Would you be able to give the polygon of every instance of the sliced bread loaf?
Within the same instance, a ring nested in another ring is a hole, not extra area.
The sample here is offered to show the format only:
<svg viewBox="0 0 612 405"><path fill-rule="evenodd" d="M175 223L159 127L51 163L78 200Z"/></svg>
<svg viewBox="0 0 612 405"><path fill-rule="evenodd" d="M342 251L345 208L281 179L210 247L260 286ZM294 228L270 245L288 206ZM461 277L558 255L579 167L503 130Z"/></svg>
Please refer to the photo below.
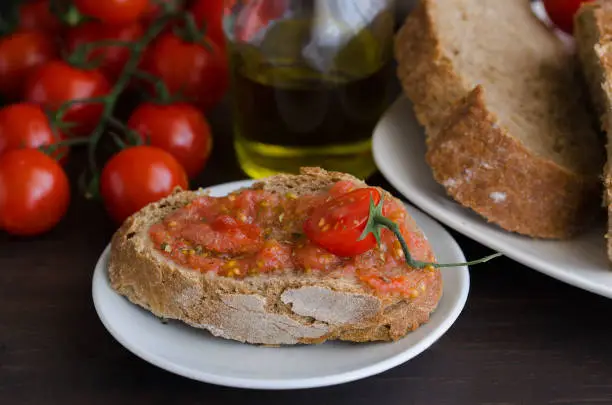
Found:
<svg viewBox="0 0 612 405"><path fill-rule="evenodd" d="M610 170L610 161L612 157L612 144L610 140L612 124L612 1L599 1L591 3L586 3L581 7L576 16L575 31L576 44L581 63L583 72L589 87L592 103L600 118L602 130L608 134L607 151L607 162L603 173L604 181L604 202L608 213L609 221L607 236L607 244L608 256L612 261L612 174Z"/></svg>
<svg viewBox="0 0 612 405"><path fill-rule="evenodd" d="M350 271L340 273L309 271L299 268L285 268L278 271L238 278L181 266L156 249L148 233L151 226L199 197L197 192L179 191L165 199L150 205L128 219L112 238L109 275L112 287L131 301L147 309L157 316L181 321L198 328L203 328L220 337L257 344L281 344L314 343L337 339L357 342L398 339L428 320L431 312L435 310L442 293L442 282L439 270L431 268L424 270L411 269L404 265L397 269L403 276L412 277L416 288L408 295L382 294L365 285ZM351 181L357 187L365 187L364 183L349 175L324 171L320 169L303 169L301 175L277 175L254 184L253 188L297 199L324 191L339 181ZM406 215L405 224L422 246L429 249L427 240L410 217ZM382 255L382 251L372 251L376 255Z"/></svg>
<svg viewBox="0 0 612 405"><path fill-rule="evenodd" d="M398 74L406 94L413 102L417 118L426 128L428 149L426 158L435 178L455 200L507 230L539 238L567 238L585 226L597 211L600 200L600 175L603 164L602 146L586 109L573 64L573 57L564 46L532 13L529 2L524 0L423 0L407 19L396 40L396 55L399 63Z"/></svg>

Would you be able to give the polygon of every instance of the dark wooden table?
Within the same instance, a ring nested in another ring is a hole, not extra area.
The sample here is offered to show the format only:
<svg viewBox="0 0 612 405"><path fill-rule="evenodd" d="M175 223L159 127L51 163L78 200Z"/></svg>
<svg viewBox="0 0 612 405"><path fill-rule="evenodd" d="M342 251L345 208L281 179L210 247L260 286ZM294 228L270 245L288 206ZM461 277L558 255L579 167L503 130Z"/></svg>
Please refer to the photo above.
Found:
<svg viewBox="0 0 612 405"><path fill-rule="evenodd" d="M431 348L410 362L377 376L345 385L306 391L250 391L224 388L193 381L168 373L141 360L118 344L102 326L94 310L91 295L91 279L94 266L114 230L100 205L86 201L75 194L70 212L60 226L45 236L27 240L14 239L0 232L0 405L36 404L90 405L246 404L253 405L352 404L418 405L478 404L612 404L612 301L563 284L505 258L474 268L471 273L472 287L466 308L454 326ZM212 160L194 186L204 186L244 178L236 164L231 146L230 120L225 107L211 113L216 145ZM476 258L491 251L453 232L468 257ZM390 188L378 173L369 181ZM78 165L78 156L72 163Z"/></svg>

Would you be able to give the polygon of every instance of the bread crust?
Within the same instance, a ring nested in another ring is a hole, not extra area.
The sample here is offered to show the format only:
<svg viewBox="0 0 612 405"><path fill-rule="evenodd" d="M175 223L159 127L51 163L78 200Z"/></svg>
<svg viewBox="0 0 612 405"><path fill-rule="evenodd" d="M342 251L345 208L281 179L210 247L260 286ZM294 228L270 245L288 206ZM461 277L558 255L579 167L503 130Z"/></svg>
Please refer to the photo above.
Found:
<svg viewBox="0 0 612 405"><path fill-rule="evenodd" d="M352 278L327 278L323 276L291 273L280 276L260 275L239 280L200 272L179 266L155 251L146 233L149 226L170 212L183 206L198 195L193 191L178 191L172 195L150 205L126 220L112 238L108 274L112 288L134 303L162 318L178 320L195 327L208 330L215 336L254 344L281 345L320 343L329 340L343 340L357 342L396 340L428 320L442 296L442 279L438 269L428 274L428 289L417 298L408 300L400 297L380 297ZM301 176L281 176L256 184L255 188L280 189L306 190L310 187L322 187L341 179L356 179L340 173L328 173L318 169L306 169Z"/></svg>
<svg viewBox="0 0 612 405"><path fill-rule="evenodd" d="M506 130L498 125L495 115L487 110L482 87L478 87L463 100L446 121L446 125L435 138L430 138L426 158L433 171L434 177L455 200L477 212L489 221L494 222L506 230L542 238L568 238L584 226L583 220L592 215L600 194L599 182L589 178L580 177L568 172L551 161L533 157L523 144L507 134Z"/></svg>
<svg viewBox="0 0 612 405"><path fill-rule="evenodd" d="M597 1L582 4L576 15L575 22L575 35L579 57L582 64L582 71L589 86L591 99L600 119L601 128L607 135L607 161L603 171L604 187L603 201L607 211L608 219L608 229L606 234L608 259L612 262L612 177L610 161L612 157L612 146L610 129L612 129L612 113L611 109L612 101L612 1Z"/></svg>
<svg viewBox="0 0 612 405"><path fill-rule="evenodd" d="M398 61L398 74L405 93L413 102L417 120L425 126L428 138L426 159L433 172L435 180L445 187L447 193L458 202L506 230L537 238L563 239L571 237L590 223L597 211L601 193L601 185L597 173L589 174L575 173L528 149L501 126L495 114L489 110L485 101L485 90L479 85L472 87L457 73L452 62L442 50L434 17L437 7L436 1L423 0L407 19L397 37L395 51Z"/></svg>

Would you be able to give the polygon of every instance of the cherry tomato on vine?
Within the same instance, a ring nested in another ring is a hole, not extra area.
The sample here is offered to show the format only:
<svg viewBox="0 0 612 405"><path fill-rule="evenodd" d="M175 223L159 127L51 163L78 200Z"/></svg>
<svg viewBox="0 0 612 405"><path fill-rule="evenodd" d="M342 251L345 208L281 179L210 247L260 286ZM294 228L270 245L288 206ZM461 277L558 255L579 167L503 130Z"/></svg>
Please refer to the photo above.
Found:
<svg viewBox="0 0 612 405"><path fill-rule="evenodd" d="M25 236L37 235L48 231L54 227L65 214L68 208L70 199L70 189L68 179L64 171L55 160L36 149L21 149L8 152L0 157L0 228L11 234Z"/></svg>
<svg viewBox="0 0 612 405"><path fill-rule="evenodd" d="M48 146L64 139L64 137L59 131L57 135L54 134L47 116L38 105L27 103L19 103L6 106L0 109L0 155L12 150L24 148L37 148L41 146ZM66 155L68 151L68 147L63 147L56 150L52 157L57 158L61 158L59 163L64 163L66 159Z"/></svg>
<svg viewBox="0 0 612 405"><path fill-rule="evenodd" d="M94 21L89 21L72 28L66 33L66 47L69 52L74 52L78 47L88 43L107 40L114 40L128 42L133 42L138 40L142 37L144 30L140 22L117 25L109 25ZM112 81L116 80L131 55L130 48L123 46L107 46L103 47L98 47L88 55L88 60L91 61L101 58L100 70Z"/></svg>
<svg viewBox="0 0 612 405"><path fill-rule="evenodd" d="M180 94L186 97L190 102L205 110L218 103L224 95L228 86L228 80L227 63L224 52L212 41L208 41L207 46L202 43L187 42L173 33L167 33L161 35L152 45L145 54L142 65L143 70L158 77L164 82L171 94ZM207 37L200 40L207 41Z"/></svg>
<svg viewBox="0 0 612 405"><path fill-rule="evenodd" d="M82 14L98 19L103 22L109 24L120 24L133 22L141 18L146 11L149 5L149 0L74 0L74 4Z"/></svg>
<svg viewBox="0 0 612 405"><path fill-rule="evenodd" d="M206 35L220 47L225 47L225 37L222 24L225 9L226 5L224 0L196 0L191 7L189 11L193 14L194 19L200 28L205 29Z"/></svg>
<svg viewBox="0 0 612 405"><path fill-rule="evenodd" d="M203 169L210 154L212 146L212 138L208 122L200 111L189 104L179 103L163 105L164 104L143 103L136 108L129 119L127 125L141 136L143 141L153 146L158 147L172 154L183 167L189 177L195 177Z"/></svg>
<svg viewBox="0 0 612 405"><path fill-rule="evenodd" d="M4 96L12 100L19 99L22 95L24 86L26 79L35 68L51 60L57 58L58 54L55 44L43 32L28 31L23 32L18 32L0 39L0 93Z"/></svg>
<svg viewBox="0 0 612 405"><path fill-rule="evenodd" d="M63 61L51 61L38 68L27 80L24 100L41 105L45 109L56 110L64 103L72 100L96 97L106 95L110 90L110 86L107 80L99 70L85 70L74 67ZM76 127L71 129L75 135L88 135L97 124L101 117L103 110L102 103L75 103L69 107L63 118L63 122L76 123Z"/></svg>
<svg viewBox="0 0 612 405"><path fill-rule="evenodd" d="M573 19L581 4L593 0L543 0L544 6L549 17L556 26L563 31L569 34L573 34Z"/></svg>
<svg viewBox="0 0 612 405"><path fill-rule="evenodd" d="M108 161L103 169L100 180L101 194L106 208L109 214L117 223L121 223L131 215L150 203L157 201L169 195L177 187L188 189L188 179L184 170L172 155L162 149L150 146L137 146L122 150Z"/></svg>
<svg viewBox="0 0 612 405"><path fill-rule="evenodd" d="M360 188L338 196L319 206L314 210L304 223L304 231L308 238L317 245L338 256L354 256L365 252L375 247L376 243L375 237L370 233L362 241L358 240L364 231L369 215L370 199L372 198L375 204L380 203L381 193L375 188L369 187L367 188Z"/></svg>
<svg viewBox="0 0 612 405"><path fill-rule="evenodd" d="M18 10L19 16L19 23L18 27L23 30L35 30L42 31L49 34L57 34L61 29L61 24L58 18L51 12L50 5L50 0L32 0L24 2L20 5Z"/></svg>

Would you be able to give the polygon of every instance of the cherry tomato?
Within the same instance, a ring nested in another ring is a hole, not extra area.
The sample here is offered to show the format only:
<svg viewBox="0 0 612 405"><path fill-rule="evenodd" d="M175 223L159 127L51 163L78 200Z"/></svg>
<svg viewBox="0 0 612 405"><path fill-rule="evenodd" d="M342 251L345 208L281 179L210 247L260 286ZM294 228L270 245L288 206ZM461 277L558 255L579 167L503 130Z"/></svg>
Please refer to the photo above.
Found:
<svg viewBox="0 0 612 405"><path fill-rule="evenodd" d="M593 0L543 0L543 3L549 17L556 26L563 31L569 34L573 34L573 22L574 16L582 3L588 2Z"/></svg>
<svg viewBox="0 0 612 405"><path fill-rule="evenodd" d="M149 5L149 0L74 0L74 3L80 12L84 14L98 19L109 24L120 24L133 22L139 19L146 11Z"/></svg>
<svg viewBox="0 0 612 405"><path fill-rule="evenodd" d="M175 104L165 105L146 103L137 107L129 119L127 125L141 135L143 141L171 153L184 168L189 177L194 177L201 172L210 154L212 145L212 139L209 125L202 113L194 107L188 104Z"/></svg>
<svg viewBox="0 0 612 405"><path fill-rule="evenodd" d="M316 208L304 223L304 232L311 241L317 245L338 256L354 256L365 252L375 247L377 242L371 233L362 240L358 240L364 231L369 215L370 200L373 199L375 204L379 203L381 197L379 191L374 188L360 188L332 199Z"/></svg>
<svg viewBox="0 0 612 405"><path fill-rule="evenodd" d="M196 0L193 4L190 10L196 22L201 29L205 29L207 36L219 46L224 48L225 44L225 35L223 29L222 23L225 9L224 0Z"/></svg>
<svg viewBox="0 0 612 405"><path fill-rule="evenodd" d="M19 14L19 23L18 27L22 30L35 30L42 31L49 34L57 34L61 29L61 24L57 17L50 11L50 0L34 0L25 2L20 5L18 10Z"/></svg>
<svg viewBox="0 0 612 405"><path fill-rule="evenodd" d="M204 44L187 42L172 33L167 33L161 35L147 51L143 60L142 69L160 78L172 94L180 93L202 109L206 110L219 102L226 92L228 85L227 63L224 52L213 42L208 41L209 50ZM208 39L202 38L203 42Z"/></svg>
<svg viewBox="0 0 612 405"><path fill-rule="evenodd" d="M36 148L47 145L51 145L65 138L58 131L57 138L54 134L48 119L46 115L38 105L27 103L19 103L17 104L9 105L0 109L0 155L11 150L26 148ZM68 149L66 146L57 150L53 156L55 158L61 157L60 163L65 162Z"/></svg>
<svg viewBox="0 0 612 405"><path fill-rule="evenodd" d="M243 9L239 12L235 25L236 29L232 34L240 41L245 42L249 42L253 36L273 20L279 18L285 14L289 8L288 0L276 0L274 1L250 1L245 4Z"/></svg>
<svg viewBox="0 0 612 405"><path fill-rule="evenodd" d="M108 212L117 223L121 223L130 216L150 203L157 201L167 196L177 187L188 189L188 179L184 170L172 155L161 149L150 146L138 146L123 150L111 158L104 167L101 176L101 194Z"/></svg>
<svg viewBox="0 0 612 405"><path fill-rule="evenodd" d="M37 69L27 80L24 100L39 104L44 108L55 110L65 102L72 100L102 96L110 92L110 86L107 80L99 70L84 70L76 68L62 61L51 61ZM99 103L76 103L69 107L63 118L64 122L77 123L76 127L70 130L77 135L86 135L90 133L99 121L103 111L103 106Z"/></svg>
<svg viewBox="0 0 612 405"><path fill-rule="evenodd" d="M20 149L8 152L0 157L0 227L12 234L24 236L37 235L48 231L54 227L65 214L69 205L70 197L69 181L64 171L55 160L36 149Z"/></svg>
<svg viewBox="0 0 612 405"><path fill-rule="evenodd" d="M0 39L0 93L11 100L19 99L23 93L23 89L26 79L34 69L47 62L54 59L59 55L53 42L42 32L28 31L26 32L17 32L4 38Z"/></svg>
<svg viewBox="0 0 612 405"><path fill-rule="evenodd" d="M80 46L84 44L98 41L111 40L130 42L136 41L142 37L144 30L140 22L118 25L109 25L94 21L89 21L81 24L69 30L66 35L66 45L69 52L73 52ZM122 46L109 46L105 47L98 47L88 55L88 60L102 59L100 70L112 81L116 80L119 75L122 71L131 54L130 50L126 47Z"/></svg>

